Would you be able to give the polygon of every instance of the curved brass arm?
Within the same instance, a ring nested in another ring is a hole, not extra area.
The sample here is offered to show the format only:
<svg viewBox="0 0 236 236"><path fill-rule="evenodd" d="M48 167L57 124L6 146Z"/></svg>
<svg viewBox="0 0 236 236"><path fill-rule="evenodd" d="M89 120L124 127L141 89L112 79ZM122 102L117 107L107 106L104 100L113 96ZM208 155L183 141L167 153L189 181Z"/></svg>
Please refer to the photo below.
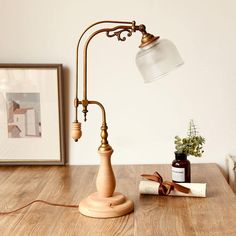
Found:
<svg viewBox="0 0 236 236"><path fill-rule="evenodd" d="M107 36L110 37L112 37L116 35L118 38L118 40L124 41L125 39L124 37L123 40L120 36L121 33L127 30L129 38L132 34L132 26L133 25L129 26L120 25L112 28L105 28L98 30L90 35L90 36L87 40L84 47L84 55L83 59L84 63L83 73L84 71L83 80L84 86L83 95L83 99L86 100L87 100L87 52L89 44L92 39L93 38L97 35L104 32L107 32ZM122 30L118 32L120 33L114 33L114 35L109 35L109 32L112 32L120 29Z"/></svg>
<svg viewBox="0 0 236 236"><path fill-rule="evenodd" d="M145 26L141 24L141 25L136 26L136 25L135 21L130 22L126 21L114 21L106 20L104 21L100 21L93 24L86 28L80 37L77 44L76 55L76 83L75 88L76 86L76 92L74 101L75 111L75 122L79 121L78 120L78 113L77 108L79 104L78 93L78 65L78 61L79 47L82 39L86 32L93 27L99 24L109 23L116 24L123 24L119 26L112 28L105 28L94 32L88 39L84 48L84 88L83 95L84 93L83 99L87 101L87 51L88 45L91 39L96 35L103 32L107 32L107 36L110 37L117 36L118 40L123 41L125 41L126 37L120 38L122 32L126 31L128 32L127 36L131 36L133 31L134 33L137 29L139 31L144 35L150 35L146 33ZM83 111L85 115L85 121L86 119L86 115L87 111L86 107L83 106ZM116 30L118 29L122 29L121 30L113 33L112 35L108 33Z"/></svg>
<svg viewBox="0 0 236 236"><path fill-rule="evenodd" d="M93 24L86 28L80 37L77 44L76 53L76 83L75 102L75 121L79 120L78 119L78 113L77 108L79 104L78 101L78 59L79 49L80 43L83 37L88 30L95 26L99 24L109 23L126 24L132 24L132 22L121 21L117 21L103 20L105 21L100 21Z"/></svg>
<svg viewBox="0 0 236 236"><path fill-rule="evenodd" d="M135 21L133 21L131 25L119 25L115 27L111 28L103 28L99 30L96 31L90 35L85 44L84 49L83 60L84 64L83 71L84 72L83 77L83 99L84 101L88 101L87 96L87 53L89 44L92 39L98 34L106 32L107 37L112 37L116 36L119 41L125 41L126 39L126 37L121 37L121 35L123 32L127 32L127 36L130 37L134 31L135 32L136 30L140 31L143 35L150 35L146 33L145 26L143 25L136 26L136 25ZM86 115L88 111L87 109L87 105L83 105L84 120L86 121ZM84 102L84 104L89 104L86 102Z"/></svg>
<svg viewBox="0 0 236 236"><path fill-rule="evenodd" d="M97 105L101 108L102 112L102 120L103 120L101 128L101 135L100 133L101 139L101 145L99 146L99 150L102 151L107 151L112 150L112 147L109 145L108 140L108 131L107 133L108 128L106 122L106 114L105 109L101 103L97 101L88 101L88 104L93 104Z"/></svg>

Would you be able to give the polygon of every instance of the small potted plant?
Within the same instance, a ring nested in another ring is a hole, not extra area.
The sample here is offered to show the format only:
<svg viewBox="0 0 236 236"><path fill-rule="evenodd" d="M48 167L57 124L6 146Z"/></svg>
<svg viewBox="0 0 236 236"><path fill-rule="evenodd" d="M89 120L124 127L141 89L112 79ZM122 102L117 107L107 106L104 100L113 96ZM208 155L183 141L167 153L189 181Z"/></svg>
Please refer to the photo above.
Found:
<svg viewBox="0 0 236 236"><path fill-rule="evenodd" d="M200 135L198 133L195 125L193 120L190 120L189 126L188 133L187 137L183 138L181 138L178 136L175 137L175 149L176 147L175 155L175 159L172 163L172 181L177 182L191 182L191 172L190 163L188 159L187 161L187 156L190 156L201 157L204 151L203 148L203 144L205 143L205 139Z"/></svg>

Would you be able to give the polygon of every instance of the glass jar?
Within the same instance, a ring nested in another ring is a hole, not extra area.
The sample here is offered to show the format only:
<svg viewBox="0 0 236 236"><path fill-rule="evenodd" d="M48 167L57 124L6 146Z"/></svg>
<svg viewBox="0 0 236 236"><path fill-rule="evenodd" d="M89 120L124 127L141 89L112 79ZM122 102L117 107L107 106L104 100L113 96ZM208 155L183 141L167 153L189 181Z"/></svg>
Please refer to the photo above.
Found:
<svg viewBox="0 0 236 236"><path fill-rule="evenodd" d="M191 169L190 162L187 158L187 155L183 153L181 153L175 152L175 159L172 163L172 180L173 182L182 183L190 183L191 181Z"/></svg>

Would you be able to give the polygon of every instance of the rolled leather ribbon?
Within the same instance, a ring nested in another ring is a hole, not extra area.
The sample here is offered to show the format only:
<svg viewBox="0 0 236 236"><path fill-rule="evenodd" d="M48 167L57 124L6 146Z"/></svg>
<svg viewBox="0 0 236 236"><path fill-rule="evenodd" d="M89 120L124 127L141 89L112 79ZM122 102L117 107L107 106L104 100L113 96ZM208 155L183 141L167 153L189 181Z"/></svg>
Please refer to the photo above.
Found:
<svg viewBox="0 0 236 236"><path fill-rule="evenodd" d="M159 183L158 190L159 195L169 195L172 190L176 190L183 193L188 194L190 191L190 189L188 188L173 182L167 181L163 181L163 179L159 173L158 172L154 172L152 175L146 174L144 174L140 175L146 179L157 182Z"/></svg>
<svg viewBox="0 0 236 236"><path fill-rule="evenodd" d="M146 175L148 174L141 175L145 178L149 180L145 180L141 181L140 180L139 189L140 194L169 195L174 196L197 197L206 197L206 183L173 183L168 181L164 181L158 172L156 172L152 175Z"/></svg>

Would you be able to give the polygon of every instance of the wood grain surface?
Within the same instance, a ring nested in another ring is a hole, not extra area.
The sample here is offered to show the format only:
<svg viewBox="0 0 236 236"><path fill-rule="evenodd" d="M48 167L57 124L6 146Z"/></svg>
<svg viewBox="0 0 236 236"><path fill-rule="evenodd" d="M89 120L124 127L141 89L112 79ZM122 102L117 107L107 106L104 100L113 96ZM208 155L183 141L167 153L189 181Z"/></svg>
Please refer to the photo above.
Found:
<svg viewBox="0 0 236 236"><path fill-rule="evenodd" d="M18 212L7 215L0 215L0 236L34 235L43 236L93 236L100 235L104 236L121 235L127 236L132 235L146 236L161 235L173 236L178 235L182 236L203 235L236 236L236 198L221 173L216 164L192 164L192 182L207 182L207 198L201 198L161 196L140 196L138 192L138 186L140 179L140 174L145 173L152 173L157 170L166 181L171 179L170 165L143 165L115 166L114 171L117 181L117 191L124 193L135 202L135 210L132 214L117 218L109 219L98 219L90 218L80 215L76 208L67 208L51 206L39 203L34 204L29 207ZM42 166L23 167L0 167L0 211L9 211L22 206L36 199L40 199L52 202L64 204L79 204L80 200L96 190L95 187L96 176L98 167L94 166L62 166L52 167Z"/></svg>

